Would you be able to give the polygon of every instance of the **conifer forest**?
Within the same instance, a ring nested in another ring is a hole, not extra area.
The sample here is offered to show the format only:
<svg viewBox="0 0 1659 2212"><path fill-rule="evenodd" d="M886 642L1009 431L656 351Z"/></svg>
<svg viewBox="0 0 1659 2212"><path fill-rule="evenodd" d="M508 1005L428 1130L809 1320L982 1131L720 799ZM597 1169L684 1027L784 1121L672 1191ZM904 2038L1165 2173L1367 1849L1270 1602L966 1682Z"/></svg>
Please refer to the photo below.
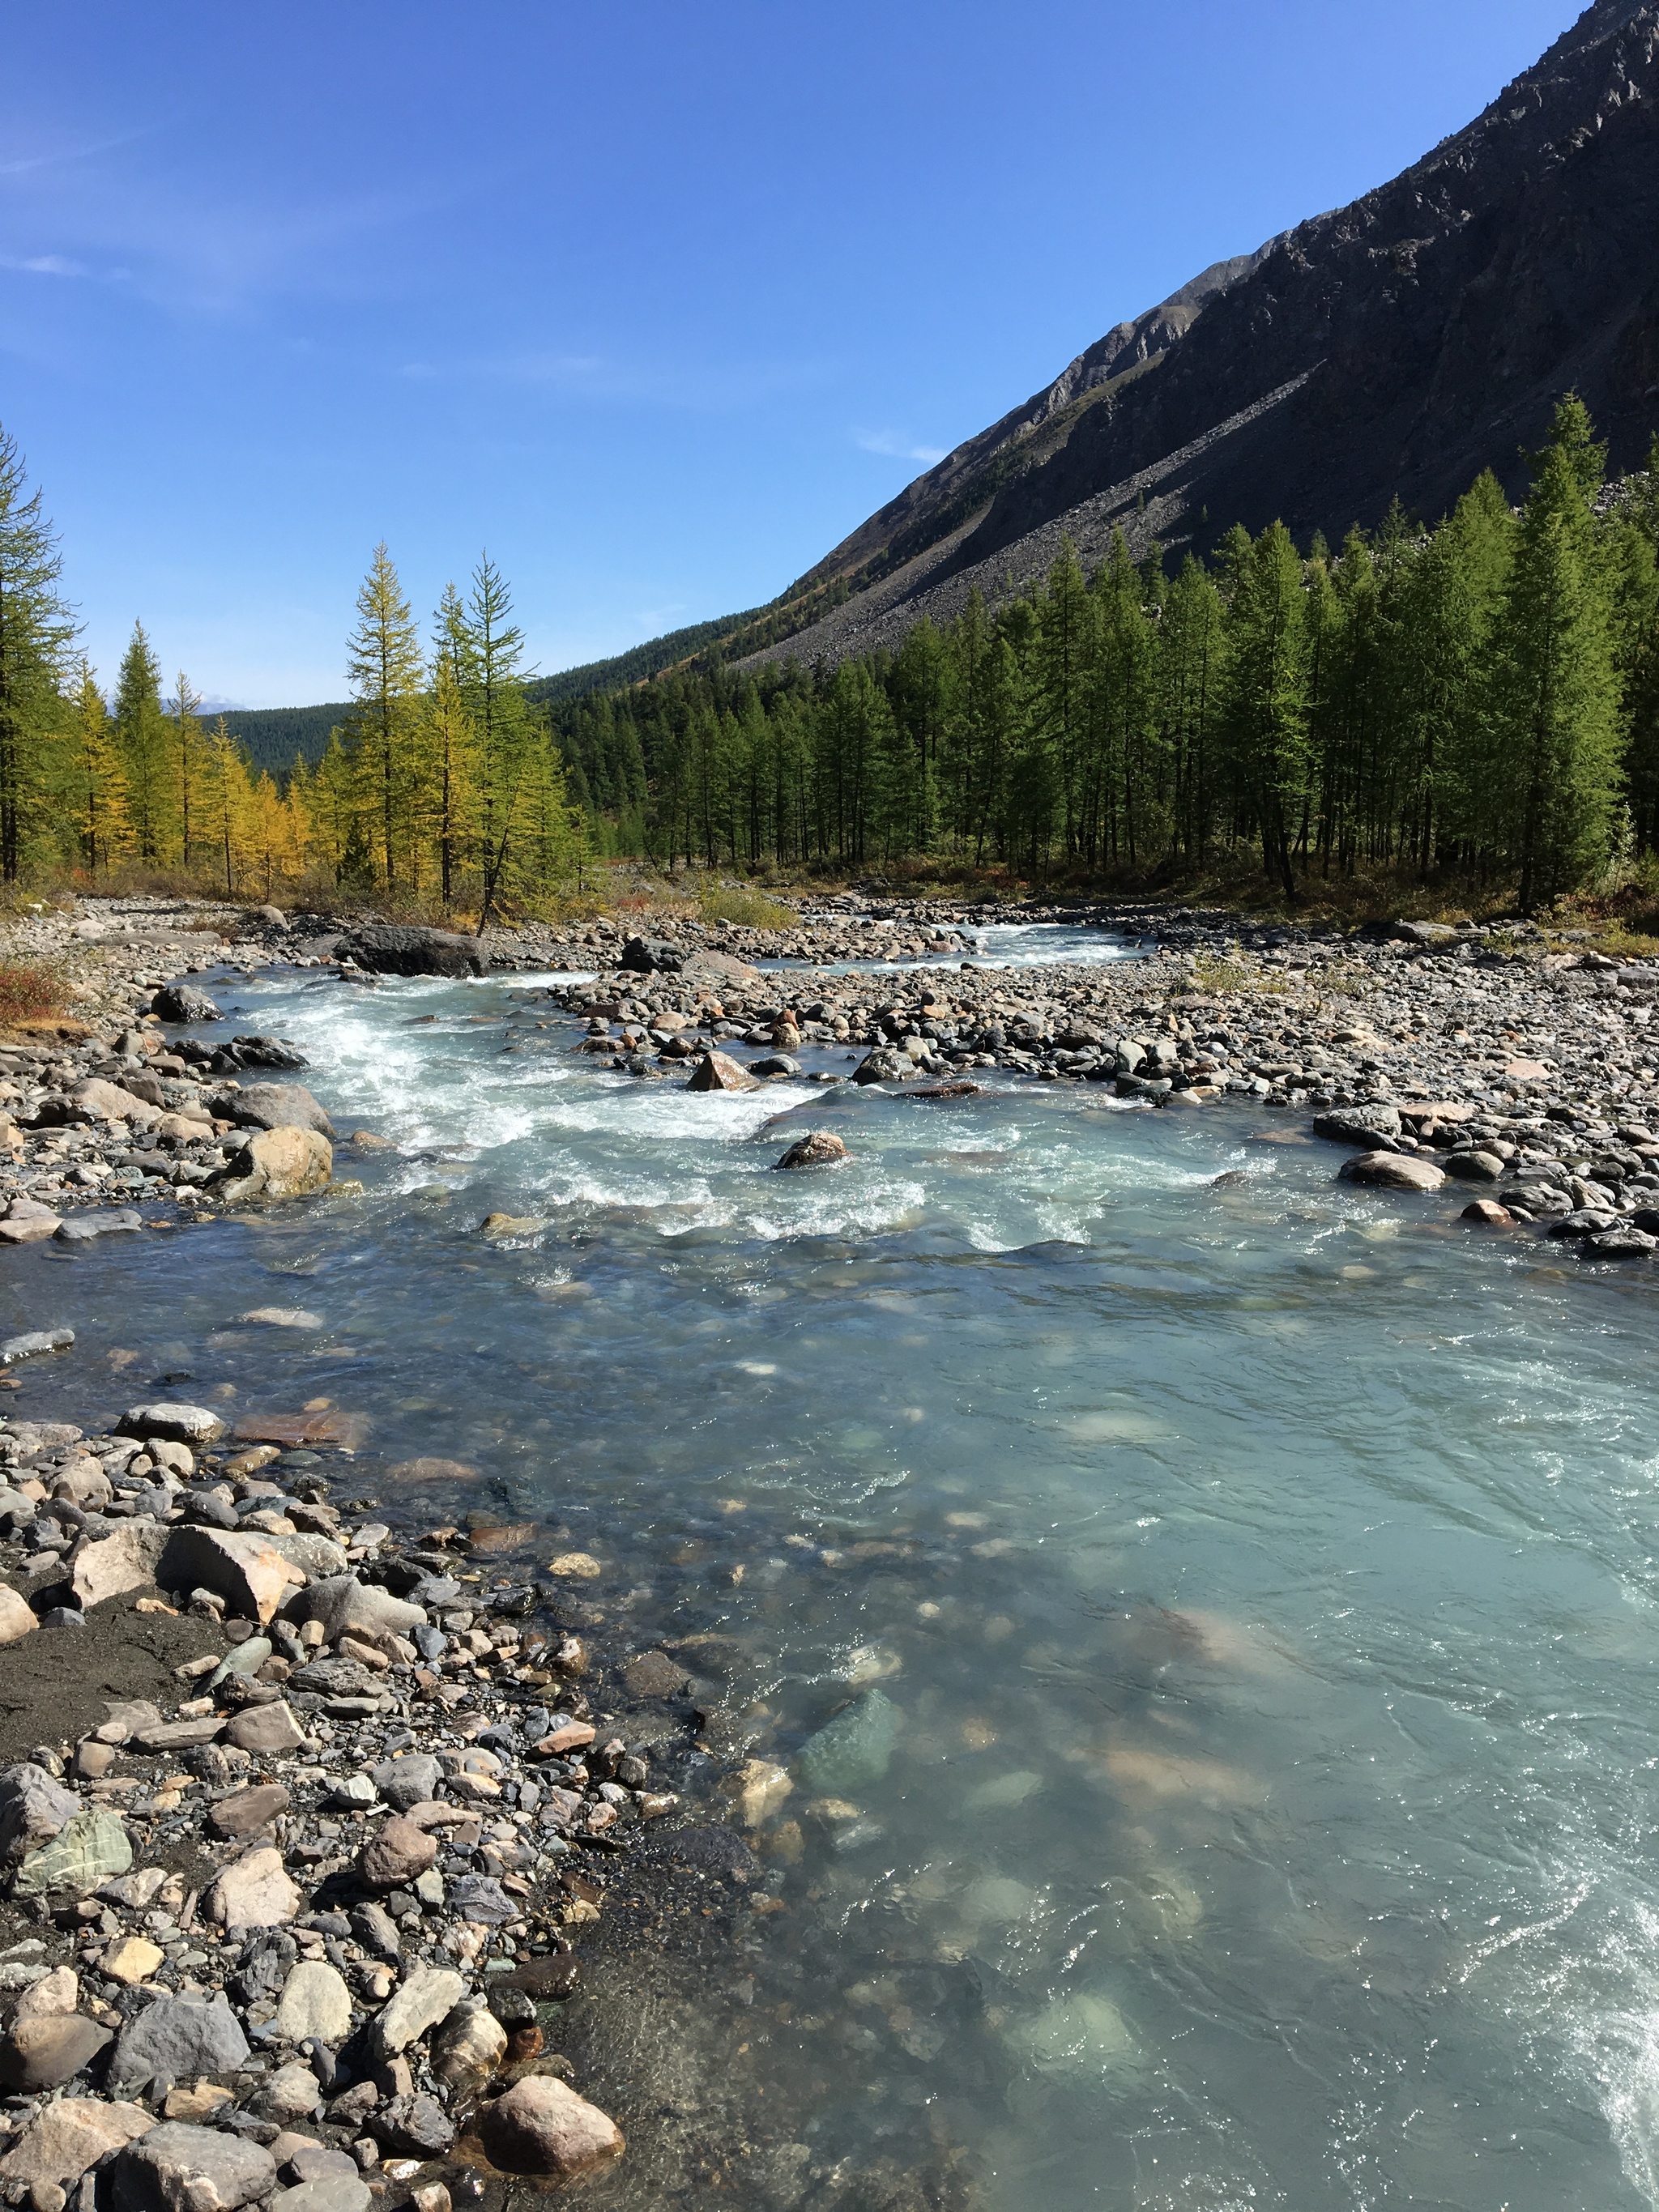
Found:
<svg viewBox="0 0 1659 2212"><path fill-rule="evenodd" d="M1648 473L1608 485L1590 420L1573 397L1562 402L1518 511L1487 473L1431 529L1395 509L1377 531L1298 549L1281 524L1222 538L1210 558L1132 557L1121 535L1091 575L1066 547L1043 580L991 611L976 595L946 628L920 621L896 650L811 668L786 658L727 669L714 651L653 680L552 703L539 700L507 584L487 558L443 597L422 636L386 547L376 550L347 640L352 704L320 754L275 775L252 765L229 717L206 718L185 675L167 676L141 623L110 681L82 658L58 545L14 441L0 437L0 869L9 884L70 873L95 884L131 866L180 873L235 896L332 887L489 919L569 895L589 860L635 855L660 866L856 874L927 860L1051 884L1177 884L1222 862L1252 863L1283 898L1355 874L1508 887L1528 912L1659 847L1659 438Z"/></svg>

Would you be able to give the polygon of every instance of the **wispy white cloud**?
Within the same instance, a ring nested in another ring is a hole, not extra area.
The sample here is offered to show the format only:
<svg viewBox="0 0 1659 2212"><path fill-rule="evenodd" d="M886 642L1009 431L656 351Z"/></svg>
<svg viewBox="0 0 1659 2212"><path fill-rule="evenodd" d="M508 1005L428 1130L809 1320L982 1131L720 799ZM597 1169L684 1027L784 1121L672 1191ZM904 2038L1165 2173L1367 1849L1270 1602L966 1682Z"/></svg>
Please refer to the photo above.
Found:
<svg viewBox="0 0 1659 2212"><path fill-rule="evenodd" d="M84 264L54 253L18 259L7 258L5 265L30 273L67 277L84 277L91 273Z"/></svg>
<svg viewBox="0 0 1659 2212"><path fill-rule="evenodd" d="M932 465L945 459L948 450L914 443L900 434L889 431L874 431L855 428L853 433L854 442L863 451L887 458L894 458Z"/></svg>

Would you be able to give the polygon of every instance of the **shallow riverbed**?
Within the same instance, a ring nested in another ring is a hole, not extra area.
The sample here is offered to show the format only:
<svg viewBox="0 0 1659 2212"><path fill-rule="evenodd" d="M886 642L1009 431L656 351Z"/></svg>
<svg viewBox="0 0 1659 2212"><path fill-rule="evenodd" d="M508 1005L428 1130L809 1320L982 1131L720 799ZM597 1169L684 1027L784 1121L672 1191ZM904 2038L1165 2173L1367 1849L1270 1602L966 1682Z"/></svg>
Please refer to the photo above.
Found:
<svg viewBox="0 0 1659 2212"><path fill-rule="evenodd" d="M403 1148L362 1167L366 1191L164 1234L14 1253L3 1277L7 1328L72 1323L80 1342L19 1400L100 1417L161 1375L275 1409L325 1396L371 1422L365 1470L428 1454L477 1466L473 1492L434 1492L434 1514L506 1500L602 1560L594 1607L641 1646L715 1632L726 1698L707 1781L749 1756L787 1765L850 1698L866 1700L837 1763L821 1750L759 1838L779 1907L747 1920L730 1962L747 2021L739 2043L711 2021L706 2064L812 2154L933 2169L958 2149L989 2212L1413 2205L1516 2212L1659 2205L1659 1792L1648 1721L1659 1669L1650 1291L1333 1180L1340 1153L1249 1109L1146 1113L1085 1086L1001 1083L981 1098L932 1103L801 1081L730 1097L599 1073L569 1050L580 1032L521 979L359 987L294 975L234 988L238 1028L295 1036L339 1129L373 1128ZM634 2148L594 2203L655 2204L649 2035L623 2117ZM843 1135L850 1164L795 1177L770 1164L808 1127ZM259 1332L233 1317L273 1303L314 1310L319 1329ZM491 1244L477 1224L495 1210L547 1225ZM844 1055L806 1052L805 1072L847 1072Z"/></svg>

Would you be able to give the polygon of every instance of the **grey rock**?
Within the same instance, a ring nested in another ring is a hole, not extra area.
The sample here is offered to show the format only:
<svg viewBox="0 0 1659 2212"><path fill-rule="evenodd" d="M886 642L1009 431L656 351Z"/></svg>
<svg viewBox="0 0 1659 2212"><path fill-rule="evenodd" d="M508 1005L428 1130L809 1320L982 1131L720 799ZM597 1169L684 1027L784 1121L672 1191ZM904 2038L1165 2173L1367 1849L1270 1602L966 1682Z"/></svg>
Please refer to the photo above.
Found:
<svg viewBox="0 0 1659 2212"><path fill-rule="evenodd" d="M177 2122L163 2122L119 2154L112 2165L111 2187L116 2212L228 2212L269 2194L276 2179L276 2163L270 2152L258 2143L221 2130Z"/></svg>
<svg viewBox="0 0 1659 2212"><path fill-rule="evenodd" d="M1402 1126L1397 1109L1380 1101L1361 1105L1332 1109L1316 1115L1313 1124L1316 1135L1330 1139L1370 1146L1381 1138L1398 1138Z"/></svg>
<svg viewBox="0 0 1659 2212"><path fill-rule="evenodd" d="M406 975L437 975L455 977L484 974L486 963L476 939L454 933L411 926L380 924L361 926L338 939L335 955L373 973Z"/></svg>
<svg viewBox="0 0 1659 2212"><path fill-rule="evenodd" d="M162 1020L177 1024L209 1022L222 1018L220 1009L205 993L189 984L176 982L162 987L151 1000L151 1010Z"/></svg>
<svg viewBox="0 0 1659 2212"><path fill-rule="evenodd" d="M10 1860L55 1837L67 1822L81 1811L81 1799L32 1762L19 1762L0 1771L0 1858Z"/></svg>
<svg viewBox="0 0 1659 2212"><path fill-rule="evenodd" d="M452 2011L466 1990L463 1976L453 1971L421 1965L412 1969L371 2025L370 2040L377 2056L385 2060L397 2055Z"/></svg>
<svg viewBox="0 0 1659 2212"><path fill-rule="evenodd" d="M349 1917L352 1932L366 1948L385 1960L395 1961L401 1957L401 1942L397 1928L389 1913L377 1902L371 1901L353 1909Z"/></svg>
<svg viewBox="0 0 1659 2212"><path fill-rule="evenodd" d="M89 2064L112 2042L111 2032L74 2013L64 2014L45 2014L16 2021L0 2045L0 2081L14 2092L32 2093L59 2087Z"/></svg>
<svg viewBox="0 0 1659 2212"><path fill-rule="evenodd" d="M276 2193L270 2201L270 2212L367 2212L371 2201L369 2191L355 2163L340 2154L326 2153L327 2157L341 2159L341 2168L332 2168Z"/></svg>
<svg viewBox="0 0 1659 2212"><path fill-rule="evenodd" d="M393 2099L375 2110L368 2118L368 2130L385 2149L395 2155L427 2159L441 2155L454 2142L455 2129L434 2098L423 2093Z"/></svg>
<svg viewBox="0 0 1659 2212"><path fill-rule="evenodd" d="M246 1085L228 1097L226 1115L240 1127L268 1129L297 1127L313 1130L331 1139L334 1133L329 1116L308 1089L297 1084L257 1083Z"/></svg>
<svg viewBox="0 0 1659 2212"><path fill-rule="evenodd" d="M442 1769L437 1759L430 1754L416 1753L389 1759L372 1770L372 1778L380 1795L399 1813L414 1804L434 1798L442 1778Z"/></svg>
<svg viewBox="0 0 1659 2212"><path fill-rule="evenodd" d="M120 2033L111 2069L111 2081L138 2081L148 2075L156 2081L184 2081L233 2071L250 2055L248 2043L233 2010L222 1996L210 2002L181 1996L163 1996L155 2000L126 2022Z"/></svg>
<svg viewBox="0 0 1659 2212"><path fill-rule="evenodd" d="M129 1408L123 1417L122 1427L130 1435L145 1438L155 1437L195 1445L213 1442L224 1433L225 1425L221 1417L209 1409L178 1401L158 1401Z"/></svg>
<svg viewBox="0 0 1659 2212"><path fill-rule="evenodd" d="M505 1892L497 1878L477 1874L458 1875L448 1885L447 1905L465 1920L488 1926L499 1926L522 1917L523 1905Z"/></svg>
<svg viewBox="0 0 1659 2212"><path fill-rule="evenodd" d="M75 1332L67 1327L46 1331L37 1331L13 1337L0 1344L0 1364L9 1366L32 1357L68 1348L75 1343Z"/></svg>

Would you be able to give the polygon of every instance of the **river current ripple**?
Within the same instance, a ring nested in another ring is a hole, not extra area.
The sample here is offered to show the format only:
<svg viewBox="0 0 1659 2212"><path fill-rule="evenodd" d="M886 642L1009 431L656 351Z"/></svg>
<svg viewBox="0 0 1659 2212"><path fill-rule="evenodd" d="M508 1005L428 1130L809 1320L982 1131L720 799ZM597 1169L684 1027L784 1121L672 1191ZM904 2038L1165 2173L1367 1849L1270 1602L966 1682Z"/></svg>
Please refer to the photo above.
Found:
<svg viewBox="0 0 1659 2212"><path fill-rule="evenodd" d="M539 1517L602 1559L608 1631L641 1645L715 1631L737 1656L726 1752L787 1763L850 1696L886 1700L891 1758L826 1814L799 1781L769 1882L782 1902L732 1963L752 1995L751 2029L718 2060L728 2087L749 2067L814 2154L967 2155L988 2212L1440 2207L1487 2212L1659 2206L1659 1779L1650 1721L1659 1677L1654 1309L1645 1290L1333 1182L1335 1152L1246 1109L1151 1114L1080 1086L1002 1083L975 1100L932 1103L803 1082L708 1097L596 1071L531 978L359 987L294 974L235 983L227 1024L295 1036L340 1131L371 1127L402 1147L365 1170L367 1190L188 1231L20 1254L6 1280L8 1328L72 1322L77 1351L52 1371L55 1406L106 1419L137 1377L177 1373L272 1407L322 1395L369 1416L376 1464L434 1454L477 1466L483 1495ZM788 1141L811 1126L842 1133L852 1163L814 1176L770 1172ZM325 1325L304 1338L237 1328L240 1312L280 1301L313 1308ZM500 1245L477 1233L494 1209L547 1224ZM630 2205L629 2154L604 2199Z"/></svg>

